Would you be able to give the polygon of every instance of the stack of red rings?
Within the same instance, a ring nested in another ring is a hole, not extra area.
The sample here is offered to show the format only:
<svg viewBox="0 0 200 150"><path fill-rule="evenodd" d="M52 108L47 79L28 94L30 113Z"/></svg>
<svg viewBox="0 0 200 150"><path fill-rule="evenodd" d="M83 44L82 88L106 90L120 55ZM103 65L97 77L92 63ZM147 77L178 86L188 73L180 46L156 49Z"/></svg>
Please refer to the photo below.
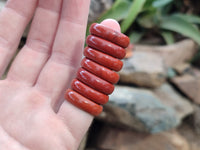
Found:
<svg viewBox="0 0 200 150"><path fill-rule="evenodd" d="M120 71L124 63L118 59L123 59L126 53L125 49L129 44L129 38L125 35L100 24L95 23L91 25L90 30L91 35L88 36L86 42L88 46L84 50L84 54L85 58L81 61L81 68L78 70L76 79L73 80L71 86L72 89L67 89L65 96L66 100L67 100L77 107L95 116L99 115L102 112L103 108L101 105L107 103L109 98L108 95L112 93L114 89L114 85L113 84L117 83L119 79L119 75L114 71Z"/></svg>

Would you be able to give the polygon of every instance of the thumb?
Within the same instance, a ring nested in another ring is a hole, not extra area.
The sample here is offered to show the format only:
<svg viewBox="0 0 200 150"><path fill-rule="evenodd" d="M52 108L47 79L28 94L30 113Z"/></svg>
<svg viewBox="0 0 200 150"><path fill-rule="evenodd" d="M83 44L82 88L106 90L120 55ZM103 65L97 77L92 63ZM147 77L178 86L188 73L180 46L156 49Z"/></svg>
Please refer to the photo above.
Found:
<svg viewBox="0 0 200 150"><path fill-rule="evenodd" d="M70 130L72 135L77 139L81 140L81 139L87 131L94 117L88 113L83 111L77 107L73 105L66 100L65 100L61 106L58 112L58 116L61 117L65 124ZM100 23L115 30L119 32L120 32L120 26L118 22L112 19L107 19ZM79 140L78 142L80 142Z"/></svg>

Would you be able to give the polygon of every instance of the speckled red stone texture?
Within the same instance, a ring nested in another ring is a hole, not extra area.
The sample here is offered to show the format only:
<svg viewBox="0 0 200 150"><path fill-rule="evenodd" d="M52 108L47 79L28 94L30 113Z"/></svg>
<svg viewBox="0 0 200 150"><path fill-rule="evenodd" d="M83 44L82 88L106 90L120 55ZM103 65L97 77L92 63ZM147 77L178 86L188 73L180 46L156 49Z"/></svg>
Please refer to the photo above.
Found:
<svg viewBox="0 0 200 150"><path fill-rule="evenodd" d="M81 67L77 72L77 77L72 81L71 86L72 89L67 89L65 96L66 100L67 100L77 107L95 116L99 115L102 112L103 108L101 105L107 103L109 98L108 95L112 93L114 89L114 85L113 84L117 83L119 79L119 75L114 71L120 71L123 65L123 63L120 59L124 58L125 54L125 49L129 44L129 38L125 35L119 32L113 30L101 24L93 23L90 28L91 35L88 36L86 42L89 46L84 49L84 54L85 58L81 61Z"/></svg>

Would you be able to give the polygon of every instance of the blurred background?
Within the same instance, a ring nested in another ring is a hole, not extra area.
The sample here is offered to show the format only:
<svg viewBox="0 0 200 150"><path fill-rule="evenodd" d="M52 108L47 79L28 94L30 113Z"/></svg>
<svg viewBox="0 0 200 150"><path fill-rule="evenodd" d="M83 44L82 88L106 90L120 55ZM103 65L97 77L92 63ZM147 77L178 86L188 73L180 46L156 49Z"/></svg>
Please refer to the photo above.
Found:
<svg viewBox="0 0 200 150"><path fill-rule="evenodd" d="M121 25L121 31L130 37L131 42L128 48L126 49L127 53L126 57L123 61L124 65L123 69L119 72L120 76L120 82L116 85L114 93L110 97L109 103L105 105L103 113L95 119L91 127L81 145L80 150L200 150L200 69L200 51L199 47L200 43L200 0L91 0L91 4L89 17L88 28L92 22L101 22L103 19L110 18L116 19Z"/></svg>
<svg viewBox="0 0 200 150"><path fill-rule="evenodd" d="M122 32L130 37L131 42L128 48L126 49L127 53L126 57L123 61L124 65L123 69L119 72L120 76L120 80L115 87L115 91L110 97L109 103L104 106L104 110L102 114L94 119L93 123L84 138L78 150L175 150L200 150L200 69L200 51L199 47L200 43L200 0L91 0L90 12L88 22L87 37L89 26L94 22L100 22L105 19L110 18L116 19L120 23ZM28 30L28 27L22 38L20 46L25 43ZM7 0L0 0L0 10L5 4Z"/></svg>

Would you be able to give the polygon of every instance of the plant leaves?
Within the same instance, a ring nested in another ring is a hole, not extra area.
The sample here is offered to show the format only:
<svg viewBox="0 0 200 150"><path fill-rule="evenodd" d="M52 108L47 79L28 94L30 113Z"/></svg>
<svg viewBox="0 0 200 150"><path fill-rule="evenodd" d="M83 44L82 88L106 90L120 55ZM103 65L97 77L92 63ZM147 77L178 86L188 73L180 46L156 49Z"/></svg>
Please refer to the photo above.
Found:
<svg viewBox="0 0 200 150"><path fill-rule="evenodd" d="M153 5L152 3L153 7L160 8L165 6L173 1L174 0L154 0Z"/></svg>
<svg viewBox="0 0 200 150"><path fill-rule="evenodd" d="M171 16L163 18L162 22L161 20L160 28L176 32L192 39L198 43L200 46L200 33L198 29L193 26L194 25L190 23L183 19L176 16Z"/></svg>
<svg viewBox="0 0 200 150"><path fill-rule="evenodd" d="M101 15L95 22L99 23L103 21L105 19L111 18L116 20L119 21L127 17L128 13L127 9L129 9L132 2L129 0L116 0L114 4L113 4L111 8ZM89 24L87 25L86 34L86 38L89 34L89 29L91 24Z"/></svg>
<svg viewBox="0 0 200 150"><path fill-rule="evenodd" d="M129 36L130 39L130 43L138 43L141 39L144 34L145 33L132 31Z"/></svg>
<svg viewBox="0 0 200 150"><path fill-rule="evenodd" d="M147 15L141 16L137 19L137 21L139 24L141 26L145 28L152 28L156 26L155 23L155 19L154 21L155 17L154 19L155 15L154 13L150 14L152 13L148 13Z"/></svg>
<svg viewBox="0 0 200 150"><path fill-rule="evenodd" d="M180 18L186 21L191 23L200 24L200 17L194 15L184 14L179 13L172 15Z"/></svg>
<svg viewBox="0 0 200 150"><path fill-rule="evenodd" d="M168 45L173 44L175 40L174 39L173 33L171 32L165 31L164 30L161 34L165 41Z"/></svg>
<svg viewBox="0 0 200 150"><path fill-rule="evenodd" d="M99 22L100 22L104 20L104 19L111 18L116 20L119 21L127 17L128 13L127 9L128 10L130 6L130 5L132 2L127 1L129 0L116 0L112 7L109 10L102 14L102 16L96 21Z"/></svg>
<svg viewBox="0 0 200 150"><path fill-rule="evenodd" d="M134 0L130 7L129 12L128 10L128 15L123 21L121 24L121 30L123 33L126 32L126 31L131 25L134 21L135 19L142 9L146 1L147 0Z"/></svg>
<svg viewBox="0 0 200 150"><path fill-rule="evenodd" d="M153 6L154 5L152 5L155 0L147 0L145 3L143 8L146 9L148 9Z"/></svg>

